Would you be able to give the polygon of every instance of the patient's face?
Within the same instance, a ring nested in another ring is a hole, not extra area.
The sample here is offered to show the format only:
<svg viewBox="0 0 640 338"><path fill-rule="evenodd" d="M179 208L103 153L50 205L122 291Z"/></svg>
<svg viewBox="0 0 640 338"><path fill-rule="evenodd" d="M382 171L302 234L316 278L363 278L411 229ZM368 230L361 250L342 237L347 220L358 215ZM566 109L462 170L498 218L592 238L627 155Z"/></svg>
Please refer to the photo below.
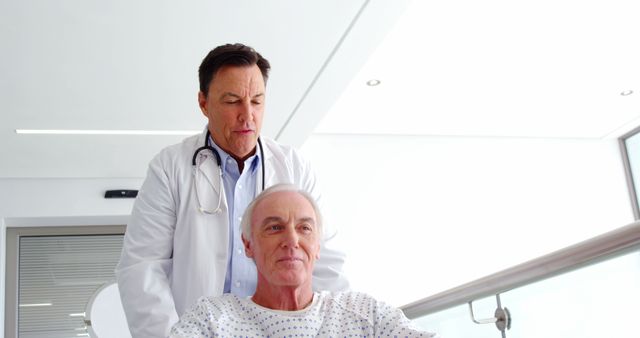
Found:
<svg viewBox="0 0 640 338"><path fill-rule="evenodd" d="M266 283L276 286L302 286L307 283L311 285L313 267L319 253L319 236L314 209L306 198L295 192L282 191L273 193L261 201L254 207L253 216L251 220L252 228L251 241L245 241L246 254L255 260L258 272L258 283Z"/></svg>

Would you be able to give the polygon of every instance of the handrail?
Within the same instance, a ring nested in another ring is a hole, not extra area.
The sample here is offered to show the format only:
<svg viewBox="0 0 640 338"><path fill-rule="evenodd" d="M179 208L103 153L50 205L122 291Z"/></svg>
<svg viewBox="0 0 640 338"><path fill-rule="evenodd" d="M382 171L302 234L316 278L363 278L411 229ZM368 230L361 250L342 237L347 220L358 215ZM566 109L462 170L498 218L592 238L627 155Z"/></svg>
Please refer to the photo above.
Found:
<svg viewBox="0 0 640 338"><path fill-rule="evenodd" d="M515 266L420 300L405 305L401 307L407 317L412 319L433 313L489 296L499 294L529 284L575 270L579 268L622 255L640 248L640 221L628 225L587 240Z"/></svg>

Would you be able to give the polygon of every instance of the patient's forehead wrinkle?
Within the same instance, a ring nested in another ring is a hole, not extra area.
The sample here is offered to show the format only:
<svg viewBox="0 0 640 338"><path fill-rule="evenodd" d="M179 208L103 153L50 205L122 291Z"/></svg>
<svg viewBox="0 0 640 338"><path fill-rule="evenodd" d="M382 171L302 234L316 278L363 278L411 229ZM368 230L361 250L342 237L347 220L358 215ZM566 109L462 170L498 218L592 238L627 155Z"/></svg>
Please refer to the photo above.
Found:
<svg viewBox="0 0 640 338"><path fill-rule="evenodd" d="M263 225L268 223L275 222L281 222L285 220L281 217L277 216L268 216L262 220L262 223Z"/></svg>

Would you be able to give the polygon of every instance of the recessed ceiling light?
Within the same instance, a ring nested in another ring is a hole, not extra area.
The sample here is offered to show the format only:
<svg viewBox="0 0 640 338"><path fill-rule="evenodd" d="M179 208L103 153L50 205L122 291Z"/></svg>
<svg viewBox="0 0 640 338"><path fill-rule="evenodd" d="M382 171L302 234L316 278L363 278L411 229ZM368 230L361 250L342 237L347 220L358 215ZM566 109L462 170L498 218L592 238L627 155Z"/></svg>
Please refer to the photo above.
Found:
<svg viewBox="0 0 640 338"><path fill-rule="evenodd" d="M633 94L633 90L626 90L624 91L623 91L619 94L623 96L628 96L632 94Z"/></svg>
<svg viewBox="0 0 640 338"><path fill-rule="evenodd" d="M46 134L50 135L52 134L61 135L194 135L202 132L198 130L60 130L28 129L17 129L14 131L18 134Z"/></svg>
<svg viewBox="0 0 640 338"><path fill-rule="evenodd" d="M370 80L369 80L365 83L369 86L376 86L380 84L381 82L380 80L376 79L372 79Z"/></svg>

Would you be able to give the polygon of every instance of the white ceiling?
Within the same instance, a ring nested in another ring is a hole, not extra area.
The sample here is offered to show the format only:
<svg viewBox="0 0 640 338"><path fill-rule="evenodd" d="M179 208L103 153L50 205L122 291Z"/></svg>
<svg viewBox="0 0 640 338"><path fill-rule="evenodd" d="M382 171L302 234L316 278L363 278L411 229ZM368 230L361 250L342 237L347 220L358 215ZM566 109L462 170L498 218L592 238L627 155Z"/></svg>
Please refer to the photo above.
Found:
<svg viewBox="0 0 640 338"><path fill-rule="evenodd" d="M125 1L121 0L105 1L67 0L63 1L7 0L0 2L0 39L4 48L0 59L0 178L23 177L142 177L152 156L163 147L181 140L184 136L31 135L16 135L15 129L162 130L202 130L206 122L197 105L197 67L210 49L222 43L241 42L252 46L271 61L272 69L268 85L267 108L263 134L294 144L301 144L373 51L407 2L326 0L320 1L278 0L274 1ZM371 29L357 26L375 23Z"/></svg>
<svg viewBox="0 0 640 338"><path fill-rule="evenodd" d="M562 0L517 1L511 0L412 1L403 16L344 92L342 96L315 131L321 133L543 137L603 139L617 137L640 123L640 2L620 0L571 1ZM369 79L379 79L382 83L374 88L364 85ZM622 96L621 91L634 90L632 95Z"/></svg>
<svg viewBox="0 0 640 338"><path fill-rule="evenodd" d="M0 66L0 177L143 177L150 158L162 147L180 141L184 136L17 135L14 129L50 129L201 130L206 122L197 108L197 66L211 48L226 42L243 42L256 48L271 61L273 67L268 86L267 114L263 134L298 146L312 133L387 134L592 138L614 138L640 123L640 19L640 2L613 0L586 1L552 0L531 1L463 0L434 1L340 0L306 1L288 0L264 1L107 1L67 0L63 1L7 0L0 2L0 39L3 43ZM380 86L367 87L366 80L381 79ZM624 90L634 90L632 96L619 95Z"/></svg>

